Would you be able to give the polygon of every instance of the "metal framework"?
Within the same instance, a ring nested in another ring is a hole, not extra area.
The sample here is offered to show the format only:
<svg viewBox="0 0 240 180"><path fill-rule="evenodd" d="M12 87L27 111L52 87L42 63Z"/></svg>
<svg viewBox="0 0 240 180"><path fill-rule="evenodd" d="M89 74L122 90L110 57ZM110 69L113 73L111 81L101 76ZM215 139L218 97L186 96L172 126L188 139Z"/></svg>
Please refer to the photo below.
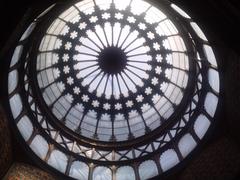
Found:
<svg viewBox="0 0 240 180"><path fill-rule="evenodd" d="M163 1L155 5L139 0L127 0L123 3L119 0L83 0L56 4L52 6L32 22L19 40L9 65L8 78L8 105L14 121L28 146L40 159L70 178L83 179L146 179L163 174L184 160L201 141L212 123L218 104L220 85L217 63L212 49L205 35L196 23L179 7L167 1Z"/></svg>

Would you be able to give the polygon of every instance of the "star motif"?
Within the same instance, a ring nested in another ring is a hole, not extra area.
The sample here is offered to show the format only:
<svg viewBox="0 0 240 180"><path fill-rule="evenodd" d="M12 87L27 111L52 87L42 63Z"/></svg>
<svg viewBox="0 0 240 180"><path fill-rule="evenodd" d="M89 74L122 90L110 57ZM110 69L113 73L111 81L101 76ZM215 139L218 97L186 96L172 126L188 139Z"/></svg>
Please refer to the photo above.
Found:
<svg viewBox="0 0 240 180"><path fill-rule="evenodd" d="M110 14L105 12L106 13L102 14L102 18L107 20L108 19L110 18Z"/></svg>
<svg viewBox="0 0 240 180"><path fill-rule="evenodd" d="M103 109L108 110L112 107L111 106L109 103L105 103L103 106Z"/></svg>
<svg viewBox="0 0 240 180"><path fill-rule="evenodd" d="M67 42L65 45L65 50L70 50L72 46L71 42Z"/></svg>
<svg viewBox="0 0 240 180"><path fill-rule="evenodd" d="M115 13L115 18L119 20L122 19L123 19L123 14L119 13L117 13L116 15Z"/></svg>
<svg viewBox="0 0 240 180"><path fill-rule="evenodd" d="M69 31L70 28L67 26L65 26L61 32L60 34L62 35L66 35Z"/></svg>
<svg viewBox="0 0 240 180"><path fill-rule="evenodd" d="M150 108L150 105L146 103L147 104L143 104L141 108L142 112L144 112Z"/></svg>
<svg viewBox="0 0 240 180"><path fill-rule="evenodd" d="M133 101L129 100L126 102L126 106L131 108L133 105Z"/></svg>
<svg viewBox="0 0 240 180"><path fill-rule="evenodd" d="M136 99L137 101L138 102L142 102L144 98L142 95L138 95Z"/></svg>
<svg viewBox="0 0 240 180"><path fill-rule="evenodd" d="M93 23L97 22L98 19L97 16L93 16L89 19L91 23Z"/></svg>
<svg viewBox="0 0 240 180"><path fill-rule="evenodd" d="M162 55L158 54L156 57L157 62L162 62L163 58L162 59Z"/></svg>
<svg viewBox="0 0 240 180"><path fill-rule="evenodd" d="M69 94L66 94L65 98L71 103L73 102L73 98L71 94L67 93Z"/></svg>
<svg viewBox="0 0 240 180"><path fill-rule="evenodd" d="M89 100L89 99L88 95L83 95L82 98L83 102L88 102Z"/></svg>
<svg viewBox="0 0 240 180"><path fill-rule="evenodd" d="M153 78L151 83L154 85L157 85L158 83L158 79L155 77Z"/></svg>
<svg viewBox="0 0 240 180"><path fill-rule="evenodd" d="M58 86L60 91L64 91L65 89L65 84L63 82L59 82L58 84L57 82L57 86Z"/></svg>
<svg viewBox="0 0 240 180"><path fill-rule="evenodd" d="M147 25L143 23L139 23L139 25L138 25L141 30L145 30L147 27L145 26Z"/></svg>
<svg viewBox="0 0 240 180"><path fill-rule="evenodd" d="M71 34L70 32L70 37L71 39L75 39L78 35L79 34L75 31L74 30Z"/></svg>
<svg viewBox="0 0 240 180"><path fill-rule="evenodd" d="M70 70L69 66L64 66L63 70L65 74L67 74L71 71Z"/></svg>
<svg viewBox="0 0 240 180"><path fill-rule="evenodd" d="M157 42L153 44L153 47L156 51L161 49L160 48L159 42L158 44Z"/></svg>
<svg viewBox="0 0 240 180"><path fill-rule="evenodd" d="M149 87L145 89L145 93L148 95L150 95L152 92L152 88Z"/></svg>
<svg viewBox="0 0 240 180"><path fill-rule="evenodd" d="M54 68L53 71L54 77L57 78L60 76L60 72L58 68Z"/></svg>
<svg viewBox="0 0 240 180"><path fill-rule="evenodd" d="M152 40L156 37L155 36L152 32L149 31L147 34L148 38Z"/></svg>
<svg viewBox="0 0 240 180"><path fill-rule="evenodd" d="M70 22L74 24L78 22L80 22L78 21L82 18L78 15L76 16L72 19L71 20Z"/></svg>
<svg viewBox="0 0 240 180"><path fill-rule="evenodd" d="M58 63L59 59L59 55L57 54L53 54L53 56L52 61L53 59L52 63L54 64Z"/></svg>
<svg viewBox="0 0 240 180"><path fill-rule="evenodd" d="M69 55L68 54L64 54L62 58L63 60L63 62L67 62L69 59Z"/></svg>
<svg viewBox="0 0 240 180"><path fill-rule="evenodd" d="M118 110L122 109L122 104L118 103L116 104L115 105L115 109Z"/></svg>
<svg viewBox="0 0 240 180"><path fill-rule="evenodd" d="M80 88L75 86L73 89L74 94L78 95L80 92Z"/></svg>
<svg viewBox="0 0 240 180"><path fill-rule="evenodd" d="M68 77L67 79L67 83L70 85L72 85L74 83L74 79L72 77Z"/></svg>
<svg viewBox="0 0 240 180"><path fill-rule="evenodd" d="M93 100L92 102L92 106L95 107L99 107L100 103L96 100Z"/></svg>
<svg viewBox="0 0 240 180"><path fill-rule="evenodd" d="M156 74L161 74L162 70L160 66L157 66L155 69Z"/></svg>
<svg viewBox="0 0 240 180"><path fill-rule="evenodd" d="M130 17L128 17L127 20L129 23L135 23L136 21L136 19L132 16Z"/></svg>
<svg viewBox="0 0 240 180"><path fill-rule="evenodd" d="M161 97L159 94L155 94L154 96L153 94L152 102L155 104L158 102Z"/></svg>
<svg viewBox="0 0 240 180"><path fill-rule="evenodd" d="M62 46L62 40L58 39L57 38L55 48L58 49Z"/></svg>
<svg viewBox="0 0 240 180"><path fill-rule="evenodd" d="M80 30L82 30L86 28L87 24L85 22L81 22L83 23L80 23L78 27L79 27Z"/></svg>

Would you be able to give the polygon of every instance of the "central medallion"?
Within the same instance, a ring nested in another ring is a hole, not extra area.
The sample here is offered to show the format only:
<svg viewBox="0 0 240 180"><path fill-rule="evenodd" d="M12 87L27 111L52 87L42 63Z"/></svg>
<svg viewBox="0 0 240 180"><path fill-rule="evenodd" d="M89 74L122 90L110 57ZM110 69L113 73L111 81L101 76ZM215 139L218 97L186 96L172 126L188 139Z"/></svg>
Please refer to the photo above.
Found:
<svg viewBox="0 0 240 180"><path fill-rule="evenodd" d="M109 47L104 49L103 49L99 56L99 65L100 67L105 73L110 74L117 74L124 70L125 67L127 63L127 58L124 52L120 49L116 47Z"/></svg>

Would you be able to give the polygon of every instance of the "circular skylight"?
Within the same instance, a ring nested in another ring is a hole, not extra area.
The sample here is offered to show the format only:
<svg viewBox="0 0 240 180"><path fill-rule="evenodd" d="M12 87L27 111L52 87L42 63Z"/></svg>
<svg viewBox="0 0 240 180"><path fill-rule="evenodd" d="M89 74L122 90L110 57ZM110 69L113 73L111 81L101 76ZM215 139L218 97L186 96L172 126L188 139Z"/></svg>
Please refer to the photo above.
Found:
<svg viewBox="0 0 240 180"><path fill-rule="evenodd" d="M147 179L161 174L178 164L200 143L213 121L217 107L220 88L220 84L217 63L212 49L205 35L197 24L192 20L190 16L176 5L169 2L159 2L157 6L141 0L85 0L73 3L68 2L56 4L52 6L36 18L23 34L13 54L8 75L8 86L9 106L18 129L31 150L43 161L67 176L78 179Z"/></svg>

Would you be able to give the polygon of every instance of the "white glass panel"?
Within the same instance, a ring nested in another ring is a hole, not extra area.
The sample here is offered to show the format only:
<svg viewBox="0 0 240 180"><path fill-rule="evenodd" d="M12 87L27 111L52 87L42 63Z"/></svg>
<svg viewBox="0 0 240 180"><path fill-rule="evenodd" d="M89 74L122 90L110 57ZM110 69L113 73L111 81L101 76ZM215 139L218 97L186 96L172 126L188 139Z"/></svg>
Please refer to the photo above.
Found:
<svg viewBox="0 0 240 180"><path fill-rule="evenodd" d="M89 168L85 163L77 161L76 161L74 162L73 162L70 170L69 175L70 176L77 179L84 180L88 180Z"/></svg>
<svg viewBox="0 0 240 180"><path fill-rule="evenodd" d="M158 175L158 170L155 162L151 160L147 160L149 161L146 161L140 164L139 169L139 175L141 180L145 180L156 176Z"/></svg>
<svg viewBox="0 0 240 180"><path fill-rule="evenodd" d="M117 169L116 174L116 180L134 180L135 178L135 174L133 168L129 166L123 166L125 167L121 167Z"/></svg>
<svg viewBox="0 0 240 180"><path fill-rule="evenodd" d="M150 6L151 5L144 1L134 0L133 0L131 4L131 12L135 15L140 15L140 14L145 12Z"/></svg>
<svg viewBox="0 0 240 180"><path fill-rule="evenodd" d="M18 82L18 71L17 70L13 70L15 71L11 71L9 74L8 81L8 88L9 94L13 92L17 86Z"/></svg>
<svg viewBox="0 0 240 180"><path fill-rule="evenodd" d="M33 140L30 146L31 148L35 153L36 154L42 159L44 159L45 158L49 148L47 141L41 136L39 135L37 135Z"/></svg>
<svg viewBox="0 0 240 180"><path fill-rule="evenodd" d="M166 151L161 155L160 160L160 164L162 168L163 171L167 171L168 170L174 166L179 163L179 160L175 151L171 149L170 149Z"/></svg>
<svg viewBox="0 0 240 180"><path fill-rule="evenodd" d="M65 173L66 168L67 164L67 159L66 155L61 152L57 150L54 150L51 154L49 160L48 159L48 164L60 171L64 173Z"/></svg>
<svg viewBox="0 0 240 180"><path fill-rule="evenodd" d="M217 64L215 56L213 50L210 46L206 45L203 46L203 47L208 60L210 64L214 65L212 66L217 66Z"/></svg>
<svg viewBox="0 0 240 180"><path fill-rule="evenodd" d="M208 74L209 83L213 90L217 92L219 92L220 84L219 79L219 75L217 71L213 69L209 69Z"/></svg>
<svg viewBox="0 0 240 180"><path fill-rule="evenodd" d="M207 93L207 94L204 105L205 107L205 109L209 115L213 117L215 113L217 107L218 101L218 97L211 93Z"/></svg>
<svg viewBox="0 0 240 180"><path fill-rule="evenodd" d="M98 167L96 167L93 171L93 179L96 180L112 180L112 174L110 169L106 167L100 166Z"/></svg>
<svg viewBox="0 0 240 180"><path fill-rule="evenodd" d="M194 22L192 22L190 23L192 27L198 36L205 41L208 41L205 35L198 25Z"/></svg>
<svg viewBox="0 0 240 180"><path fill-rule="evenodd" d="M33 127L31 122L27 116L23 116L18 123L17 126L24 139L27 141L30 137L33 131Z"/></svg>
<svg viewBox="0 0 240 180"><path fill-rule="evenodd" d="M180 140L178 146L181 153L183 157L186 157L196 146L197 145L193 138L190 134L187 134L183 136Z"/></svg>
<svg viewBox="0 0 240 180"><path fill-rule="evenodd" d="M201 114L202 115L199 115L194 124L194 130L197 135L200 139L202 139L207 131L211 123L210 123L209 119L205 116Z"/></svg>
<svg viewBox="0 0 240 180"><path fill-rule="evenodd" d="M10 67L14 66L19 60L19 58L20 58L22 54L23 47L24 46L20 45L16 47L13 54L11 61Z"/></svg>
<svg viewBox="0 0 240 180"><path fill-rule="evenodd" d="M180 8L174 4L171 4L171 7L177 12L184 17L190 19L191 17L184 11Z"/></svg>
<svg viewBox="0 0 240 180"><path fill-rule="evenodd" d="M125 10L128 5L129 5L131 0L114 0L114 1L116 8L116 9L121 10Z"/></svg>
<svg viewBox="0 0 240 180"><path fill-rule="evenodd" d="M34 22L32 23L31 23L29 27L27 29L22 36L20 40L21 41L27 38L28 38L28 37L32 32L34 29L36 25L36 23Z"/></svg>
<svg viewBox="0 0 240 180"><path fill-rule="evenodd" d="M19 94L15 94L10 100L10 105L13 117L14 118L15 118L19 115L22 110L22 102L20 97Z"/></svg>

